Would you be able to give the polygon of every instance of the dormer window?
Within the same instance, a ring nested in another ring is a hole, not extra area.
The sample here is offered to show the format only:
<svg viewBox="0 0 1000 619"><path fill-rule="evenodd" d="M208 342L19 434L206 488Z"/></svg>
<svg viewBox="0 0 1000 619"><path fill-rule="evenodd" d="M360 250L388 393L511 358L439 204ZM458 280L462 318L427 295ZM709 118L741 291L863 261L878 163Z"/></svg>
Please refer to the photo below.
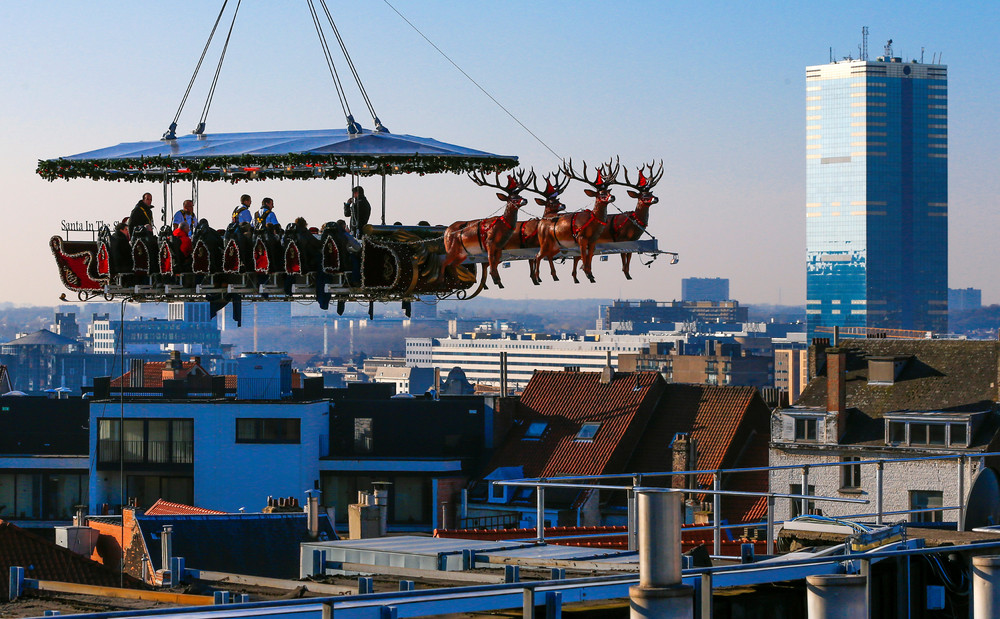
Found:
<svg viewBox="0 0 1000 619"><path fill-rule="evenodd" d="M965 448L969 446L969 438L983 414L977 413L967 416L950 415L941 419L946 413L905 413L894 413L892 418L887 418L886 437L886 444L900 446L923 446L935 448Z"/></svg>
<svg viewBox="0 0 1000 619"><path fill-rule="evenodd" d="M795 418L794 423L794 439L797 441L813 441L817 440L817 419L813 418Z"/></svg>
<svg viewBox="0 0 1000 619"><path fill-rule="evenodd" d="M885 386L893 385L898 379L910 356L890 356L888 357L868 357L868 385Z"/></svg>
<svg viewBox="0 0 1000 619"><path fill-rule="evenodd" d="M546 430L548 424L545 422L532 422L528 427L524 435L524 439L540 439Z"/></svg>

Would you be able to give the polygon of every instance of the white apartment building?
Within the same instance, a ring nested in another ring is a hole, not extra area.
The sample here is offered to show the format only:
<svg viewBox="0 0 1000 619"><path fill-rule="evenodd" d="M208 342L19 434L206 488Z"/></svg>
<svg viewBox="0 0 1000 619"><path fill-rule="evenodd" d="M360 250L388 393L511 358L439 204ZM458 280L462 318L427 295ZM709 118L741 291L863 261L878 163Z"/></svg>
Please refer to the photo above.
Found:
<svg viewBox="0 0 1000 619"><path fill-rule="evenodd" d="M500 353L507 353L507 373L509 386L516 388L525 385L537 369L560 370L571 368L582 371L599 371L606 365L609 353L613 369L618 367L618 355L622 353L640 353L652 342L669 342L686 341L687 334L659 332L631 335L618 334L608 331L588 331L585 336L577 338L555 338L541 334L511 334L484 336L480 334L464 334L458 337L438 338L406 338L406 363L412 367L436 367L441 369L443 374L453 367L461 367L470 382L499 385L501 378Z"/></svg>

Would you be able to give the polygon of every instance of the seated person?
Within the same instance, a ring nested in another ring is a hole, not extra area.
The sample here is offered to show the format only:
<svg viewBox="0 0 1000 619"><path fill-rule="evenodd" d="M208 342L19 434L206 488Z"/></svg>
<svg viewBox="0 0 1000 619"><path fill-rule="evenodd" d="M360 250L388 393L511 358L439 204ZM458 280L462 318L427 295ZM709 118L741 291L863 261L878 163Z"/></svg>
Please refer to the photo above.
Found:
<svg viewBox="0 0 1000 619"><path fill-rule="evenodd" d="M128 217L116 224L114 233L111 235L109 251L110 256L110 270L112 274L129 273L133 271L132 254L129 235Z"/></svg>
<svg viewBox="0 0 1000 619"><path fill-rule="evenodd" d="M189 259L191 256L193 248L189 233L187 221L182 221L173 232L173 236L180 239L179 249L184 259Z"/></svg>

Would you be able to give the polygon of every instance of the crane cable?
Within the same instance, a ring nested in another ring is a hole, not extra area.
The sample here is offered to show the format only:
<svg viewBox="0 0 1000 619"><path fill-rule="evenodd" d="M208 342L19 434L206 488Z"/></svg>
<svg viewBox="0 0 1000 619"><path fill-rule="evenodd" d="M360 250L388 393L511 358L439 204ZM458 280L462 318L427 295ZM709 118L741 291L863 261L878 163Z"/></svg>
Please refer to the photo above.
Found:
<svg viewBox="0 0 1000 619"><path fill-rule="evenodd" d="M222 6L204 47L176 113L168 129L164 134L162 139L176 139L176 131L177 123L191 91L196 78L199 72L215 33L223 15L229 0L224 0Z"/></svg>
<svg viewBox="0 0 1000 619"><path fill-rule="evenodd" d="M198 124L193 133L197 135L203 135L208 113L214 94L223 63L226 54L237 15L242 1L238 0L222 51L204 108Z"/></svg>
<svg viewBox="0 0 1000 619"><path fill-rule="evenodd" d="M325 36L323 33L320 20L315 8L313 0L307 0L308 7L316 30L321 47L343 111L347 120L348 130L349 134L355 134L360 133L361 129L354 119L335 65Z"/></svg>
<svg viewBox="0 0 1000 619"><path fill-rule="evenodd" d="M481 85L474 79L442 50L421 31L392 4L387 0L383 0L385 4L403 20L408 25L466 78L522 128L555 157L560 160L564 159L557 153L537 135L533 132Z"/></svg>
<svg viewBox="0 0 1000 619"><path fill-rule="evenodd" d="M332 30L339 44L348 66L357 84L366 105L372 117L376 132L383 132L388 133L388 129L384 127L377 115L352 59L327 6L326 0L320 0L321 5L328 20Z"/></svg>

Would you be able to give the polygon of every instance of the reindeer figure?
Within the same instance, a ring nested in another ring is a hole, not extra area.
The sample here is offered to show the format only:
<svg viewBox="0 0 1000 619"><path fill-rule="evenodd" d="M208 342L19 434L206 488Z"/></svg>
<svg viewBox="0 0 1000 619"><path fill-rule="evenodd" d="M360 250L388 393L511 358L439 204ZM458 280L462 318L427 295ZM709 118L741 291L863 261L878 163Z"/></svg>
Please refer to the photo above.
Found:
<svg viewBox="0 0 1000 619"><path fill-rule="evenodd" d="M592 181L587 178L587 167L585 162L582 177L574 172L571 160L561 168L569 178L584 182L594 188L585 190L586 195L595 199L594 206L589 210L579 211L559 216L551 227L543 227L539 229L539 239L540 249L535 260L539 264L542 259L547 259L552 265L552 259L560 250L578 247L583 264L583 270L591 283L596 281L591 270L592 258L597 239L607 225L606 217L607 205L615 200L609 188L615 181L621 166L615 161L613 168L611 162L598 167L596 178ZM553 266L553 278L557 280ZM574 282L579 282L574 275Z"/></svg>
<svg viewBox="0 0 1000 619"><path fill-rule="evenodd" d="M532 187L527 190L544 197L535 199L536 204L545 207L542 217L527 220L519 224L516 230L506 245L504 249L535 248L539 247L539 228L545 226L551 227L559 213L565 210L565 205L558 199L569 183L570 179L566 177L560 177L560 171L556 171L553 175L545 175L546 188L540 191L536 182L532 181ZM529 262L529 272L532 282L537 286L540 282L537 264L533 258ZM554 274L554 265L552 269Z"/></svg>
<svg viewBox="0 0 1000 619"><path fill-rule="evenodd" d="M501 185L498 172L493 183L487 181L484 173L469 173L470 178L478 185L492 187L503 190L495 195L501 200L506 201L506 207L503 215L476 220L455 222L447 228L444 234L444 246L446 254L441 266L441 272L449 266L462 263L468 256L486 254L492 279L499 288L504 288L497 269L501 259L502 250L513 235L519 210L528 201L519 195L535 178L534 170L525 179L525 172L521 170L514 175L508 175L507 186Z"/></svg>
<svg viewBox="0 0 1000 619"><path fill-rule="evenodd" d="M648 213L650 205L658 203L659 198L652 194L652 190L663 176L663 165L661 160L659 170L655 170L655 161L638 169L638 181L634 184L630 182L627 168L625 172L625 182L614 183L631 188L627 193L630 197L638 200L634 212L620 213L611 217L597 241L598 245L602 244L634 241L641 238L648 225ZM626 279L631 280L630 270L631 253L621 253L622 269ZM573 275L575 281L579 258L574 256ZM645 174L648 166L648 176Z"/></svg>

